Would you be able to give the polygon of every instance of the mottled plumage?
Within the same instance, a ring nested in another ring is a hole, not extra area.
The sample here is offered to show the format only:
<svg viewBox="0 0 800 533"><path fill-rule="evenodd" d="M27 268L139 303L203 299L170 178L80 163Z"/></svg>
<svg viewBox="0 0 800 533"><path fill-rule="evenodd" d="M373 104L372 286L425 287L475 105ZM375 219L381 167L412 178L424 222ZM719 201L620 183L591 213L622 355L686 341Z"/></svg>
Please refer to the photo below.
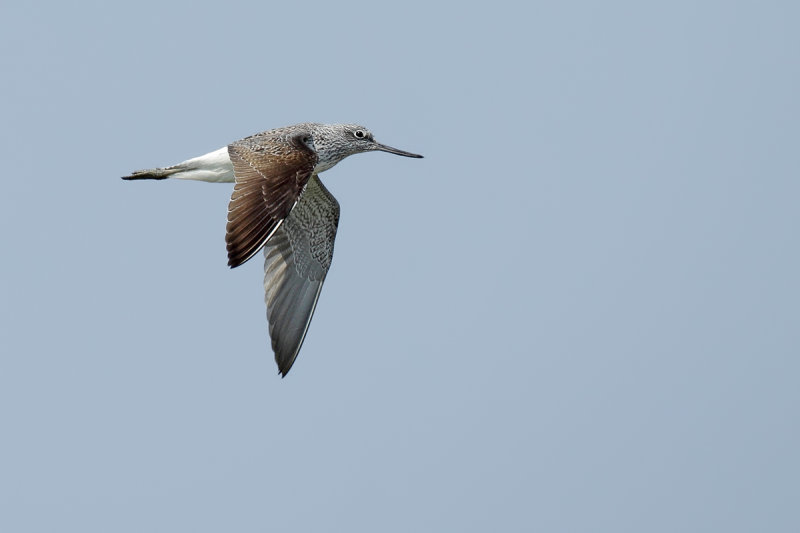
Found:
<svg viewBox="0 0 800 533"><path fill-rule="evenodd" d="M265 299L272 346L280 373L285 376L296 359L308 329L325 278L330 267L339 217L339 204L319 180L318 174L332 167L347 156L357 153L377 150L410 157L423 157L377 143L370 132L362 126L304 123L259 133L235 142L223 148L170 167L137 171L122 179L189 179L213 182L236 182L229 205L226 238L229 267L240 266L264 247L265 253Z"/></svg>

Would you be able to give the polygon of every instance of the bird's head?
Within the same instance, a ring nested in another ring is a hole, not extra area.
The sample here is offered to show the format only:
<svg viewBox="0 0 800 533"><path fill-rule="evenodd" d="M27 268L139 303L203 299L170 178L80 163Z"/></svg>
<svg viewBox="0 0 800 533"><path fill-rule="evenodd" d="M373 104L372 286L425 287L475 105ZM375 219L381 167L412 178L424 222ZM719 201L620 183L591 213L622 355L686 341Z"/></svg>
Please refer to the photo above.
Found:
<svg viewBox="0 0 800 533"><path fill-rule="evenodd" d="M331 125L317 125L312 133L314 143L319 159L318 169L321 171L330 168L343 159L354 154L372 151L382 151L411 158L422 158L423 156L394 148L377 142L371 132L363 126L352 124L335 124Z"/></svg>

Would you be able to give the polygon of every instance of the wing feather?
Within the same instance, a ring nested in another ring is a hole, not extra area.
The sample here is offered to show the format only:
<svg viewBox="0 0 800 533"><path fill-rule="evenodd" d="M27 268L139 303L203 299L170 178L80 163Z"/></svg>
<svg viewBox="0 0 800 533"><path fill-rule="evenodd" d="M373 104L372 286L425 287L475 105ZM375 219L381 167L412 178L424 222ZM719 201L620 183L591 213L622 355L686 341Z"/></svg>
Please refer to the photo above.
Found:
<svg viewBox="0 0 800 533"><path fill-rule="evenodd" d="M323 185L315 174L308 183L298 202L265 246L265 297L271 342L280 373L285 376L293 365L304 340L319 297L322 286L332 260L334 243L339 217L339 204Z"/></svg>
<svg viewBox="0 0 800 533"><path fill-rule="evenodd" d="M317 161L317 155L304 141L308 134L296 133L290 136L283 136L279 134L250 137L229 145L228 152L234 169L235 183L229 206L226 236L229 266L236 267L247 261L262 248L289 214L310 178Z"/></svg>

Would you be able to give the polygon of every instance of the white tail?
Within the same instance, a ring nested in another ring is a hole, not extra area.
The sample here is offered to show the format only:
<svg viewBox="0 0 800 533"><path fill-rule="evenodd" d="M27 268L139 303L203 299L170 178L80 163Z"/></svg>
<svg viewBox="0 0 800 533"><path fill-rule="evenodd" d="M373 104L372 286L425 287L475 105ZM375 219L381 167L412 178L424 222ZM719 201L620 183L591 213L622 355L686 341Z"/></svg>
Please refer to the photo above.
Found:
<svg viewBox="0 0 800 533"><path fill-rule="evenodd" d="M163 179L170 178L194 180L210 182L235 182L233 166L230 160L227 147L224 147L201 156L187 160L176 165L168 167L136 171L130 175L122 178L127 180L144 179Z"/></svg>

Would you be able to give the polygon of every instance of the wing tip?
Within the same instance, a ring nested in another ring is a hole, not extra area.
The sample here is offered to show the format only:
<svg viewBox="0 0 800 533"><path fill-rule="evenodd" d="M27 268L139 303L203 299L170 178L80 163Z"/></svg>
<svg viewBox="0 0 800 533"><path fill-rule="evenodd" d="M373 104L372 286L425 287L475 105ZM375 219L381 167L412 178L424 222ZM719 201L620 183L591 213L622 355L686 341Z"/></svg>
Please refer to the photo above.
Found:
<svg viewBox="0 0 800 533"><path fill-rule="evenodd" d="M250 252L244 251L237 249L228 249L228 260L227 265L232 269L240 266L254 257L263 248L263 244Z"/></svg>
<svg viewBox="0 0 800 533"><path fill-rule="evenodd" d="M281 379L284 379L292 368L294 361L287 366L282 368L280 364L278 364L278 372L281 377Z"/></svg>
<svg viewBox="0 0 800 533"><path fill-rule="evenodd" d="M292 368L297 358L299 351L299 346L296 350L293 357L287 357L280 355L273 346L273 351L275 351L275 361L282 379L286 377L286 376Z"/></svg>

